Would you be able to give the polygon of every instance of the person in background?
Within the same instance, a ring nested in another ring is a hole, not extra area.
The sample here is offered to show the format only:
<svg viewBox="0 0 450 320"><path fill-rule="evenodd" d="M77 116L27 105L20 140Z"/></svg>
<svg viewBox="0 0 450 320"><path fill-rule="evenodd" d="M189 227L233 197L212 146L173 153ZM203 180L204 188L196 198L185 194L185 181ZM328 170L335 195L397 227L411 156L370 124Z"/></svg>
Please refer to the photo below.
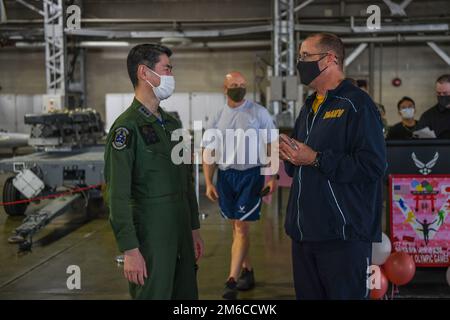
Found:
<svg viewBox="0 0 450 320"><path fill-rule="evenodd" d="M386 117L386 113L384 105L383 105L379 103L375 102L375 106L376 105L379 112L380 113L383 125L384 136L386 137L387 133L388 133L389 127ZM368 84L366 80L364 79L358 79L360 80L356 80L356 85L361 89L367 93L369 93L368 88Z"/></svg>
<svg viewBox="0 0 450 320"><path fill-rule="evenodd" d="M444 74L437 79L436 84L436 92L438 103L423 113L419 121L418 128L423 128L428 127L435 132L437 138L442 139L450 139L450 74Z"/></svg>
<svg viewBox="0 0 450 320"><path fill-rule="evenodd" d="M227 300L237 300L238 290L243 291L252 289L255 285L254 272L250 259L250 228L252 224L260 219L262 191L267 189L269 194L277 188L276 175L272 175L271 179L265 186L265 177L261 174L260 145L256 151L246 144L244 135L233 146L224 141L221 150L224 150L225 158L232 161L224 163L208 163L207 156L215 156L216 148L210 139L204 137L204 157L203 166L206 184L206 196L212 201L218 201L222 217L230 221L232 229L232 239L230 269L222 297ZM272 118L266 108L252 101L245 99L247 81L241 72L233 71L225 76L223 89L227 99L223 108L219 111L208 125L209 129L215 129L220 131L225 138L228 130L242 130L246 132L262 129L270 130L276 128ZM274 142L278 137L269 133L266 141L260 143L267 143L267 149L270 149L270 143ZM239 163L238 151L246 152L245 163ZM217 184L213 184L213 177L216 169L218 167ZM245 146L245 150L240 150L239 146ZM250 159L258 159L254 164Z"/></svg>
<svg viewBox="0 0 450 320"><path fill-rule="evenodd" d="M413 133L417 127L417 122L414 118L415 112L415 104L414 100L409 97L405 96L399 100L398 105L397 103L398 112L402 120L402 121L396 124L389 129L386 139L389 140L405 140L413 138Z"/></svg>

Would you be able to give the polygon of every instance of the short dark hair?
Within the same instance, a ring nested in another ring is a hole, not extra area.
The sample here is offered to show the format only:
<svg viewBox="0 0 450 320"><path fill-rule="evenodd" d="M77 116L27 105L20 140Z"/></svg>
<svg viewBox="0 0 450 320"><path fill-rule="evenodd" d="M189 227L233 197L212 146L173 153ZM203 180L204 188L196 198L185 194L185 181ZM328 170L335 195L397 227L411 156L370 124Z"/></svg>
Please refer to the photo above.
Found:
<svg viewBox="0 0 450 320"><path fill-rule="evenodd" d="M445 75L441 75L436 81L436 82L441 84L446 83L450 83L450 74L443 74Z"/></svg>
<svg viewBox="0 0 450 320"><path fill-rule="evenodd" d="M345 50L344 45L341 39L337 35L330 33L315 33L307 38L318 37L319 39L318 46L323 50L329 51L333 51L337 58L338 65L343 69L344 62L345 56Z"/></svg>
<svg viewBox="0 0 450 320"><path fill-rule="evenodd" d="M408 101L412 103L415 107L415 103L413 99L409 97L405 96L403 97L398 101L397 106L398 110L400 110L400 106L404 101Z"/></svg>
<svg viewBox="0 0 450 320"><path fill-rule="evenodd" d="M144 64L153 69L160 60L160 56L164 54L169 57L172 55L172 51L168 48L162 45L156 44L140 44L132 48L129 53L127 59L127 68L129 76L134 88L138 85L137 71L139 64Z"/></svg>

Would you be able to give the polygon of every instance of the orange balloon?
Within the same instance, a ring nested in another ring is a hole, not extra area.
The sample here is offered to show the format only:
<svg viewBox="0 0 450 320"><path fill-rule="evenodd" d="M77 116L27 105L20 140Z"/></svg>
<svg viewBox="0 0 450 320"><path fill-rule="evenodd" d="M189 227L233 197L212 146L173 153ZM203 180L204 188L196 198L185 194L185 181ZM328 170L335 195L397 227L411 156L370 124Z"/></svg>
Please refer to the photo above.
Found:
<svg viewBox="0 0 450 320"><path fill-rule="evenodd" d="M416 267L413 258L405 252L394 252L388 258L384 265L384 270L387 277L391 282L397 285L402 285L406 284L411 281L415 274Z"/></svg>
<svg viewBox="0 0 450 320"><path fill-rule="evenodd" d="M383 298L386 293L388 289L389 282L386 276L382 270L380 273L380 289L372 289L370 293L370 298L373 300L378 300Z"/></svg>

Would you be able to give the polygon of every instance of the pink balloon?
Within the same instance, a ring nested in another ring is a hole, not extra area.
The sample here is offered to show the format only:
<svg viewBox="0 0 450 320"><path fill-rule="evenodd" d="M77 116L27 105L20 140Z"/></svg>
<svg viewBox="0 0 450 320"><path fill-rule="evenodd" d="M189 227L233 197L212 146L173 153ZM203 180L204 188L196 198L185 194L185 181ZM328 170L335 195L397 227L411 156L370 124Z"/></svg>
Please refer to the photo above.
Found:
<svg viewBox="0 0 450 320"><path fill-rule="evenodd" d="M370 298L373 300L378 300L382 299L385 295L388 289L389 282L386 276L383 271L383 270L379 269L381 270L380 275L380 289L372 289L370 293Z"/></svg>
<svg viewBox="0 0 450 320"><path fill-rule="evenodd" d="M406 253L402 252L393 252L389 257L385 263L383 267L386 275L389 280L393 283L397 285L402 285L406 284L412 280L415 274L416 267L414 261L412 257Z"/></svg>

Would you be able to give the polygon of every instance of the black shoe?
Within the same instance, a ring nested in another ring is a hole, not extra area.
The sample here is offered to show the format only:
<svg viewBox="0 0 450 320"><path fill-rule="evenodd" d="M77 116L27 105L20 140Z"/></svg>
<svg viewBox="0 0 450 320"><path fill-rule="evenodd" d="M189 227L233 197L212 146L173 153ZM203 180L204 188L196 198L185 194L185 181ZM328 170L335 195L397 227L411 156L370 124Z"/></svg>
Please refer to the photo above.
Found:
<svg viewBox="0 0 450 320"><path fill-rule="evenodd" d="M254 288L255 284L254 274L253 270L249 270L245 268L244 268L241 273L240 277L238 279L236 288L239 290L244 291L249 290Z"/></svg>
<svg viewBox="0 0 450 320"><path fill-rule="evenodd" d="M234 278L230 278L225 284L225 287L224 292L222 297L227 300L236 300L238 292L236 286L237 284Z"/></svg>

